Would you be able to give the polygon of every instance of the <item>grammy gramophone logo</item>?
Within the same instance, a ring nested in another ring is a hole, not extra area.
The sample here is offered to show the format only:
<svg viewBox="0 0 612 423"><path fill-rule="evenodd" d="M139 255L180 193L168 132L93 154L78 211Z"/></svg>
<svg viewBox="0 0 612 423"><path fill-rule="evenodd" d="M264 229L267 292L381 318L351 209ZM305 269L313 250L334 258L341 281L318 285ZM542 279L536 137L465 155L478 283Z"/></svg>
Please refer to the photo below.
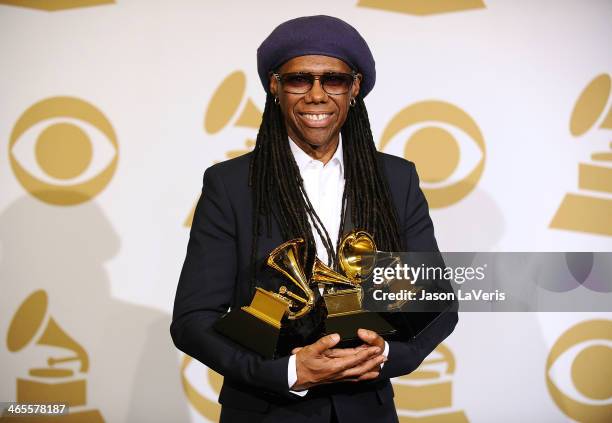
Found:
<svg viewBox="0 0 612 423"><path fill-rule="evenodd" d="M43 10L48 11L56 11L77 8L94 6L106 4L111 4L115 3L114 0L0 0L0 4Z"/></svg>
<svg viewBox="0 0 612 423"><path fill-rule="evenodd" d="M450 349L441 343L428 358L422 362L418 369L410 374L394 379L393 386L395 394L394 399L401 423L422 422L467 423L468 419L463 411L454 409L452 402L452 377L455 370L455 359Z"/></svg>
<svg viewBox="0 0 612 423"><path fill-rule="evenodd" d="M226 77L217 88L210 101L206 110L204 120L204 129L207 134L214 135L229 127L235 127L251 129L256 131L261 124L262 114L251 98L246 95L247 87L247 82L246 75L241 71L235 71ZM226 159L230 159L249 152L254 146L256 141L252 138L245 139L245 148L236 150L231 150L226 153ZM189 214L184 222L184 226L190 227L193 219L193 215L195 211L195 203Z"/></svg>
<svg viewBox="0 0 612 423"><path fill-rule="evenodd" d="M205 375L201 373L196 376L189 376L192 374L190 364L198 364L193 358L187 355L183 355L180 371L181 382L188 401L193 408L203 417L211 421L215 422L219 421L221 408L217 400L220 393L223 382L223 377L211 369L204 368ZM212 396L210 390L205 393L200 391L197 387L202 381L192 383L192 379L204 376L204 384L212 389Z"/></svg>
<svg viewBox="0 0 612 423"><path fill-rule="evenodd" d="M612 236L612 142L609 138L605 141L610 144L602 151L597 151L592 154L589 160L578 165L578 193L567 193L549 226L553 228L577 231ZM581 93L574 107L570 122L570 132L575 137L580 137L581 142L589 142L588 134L597 131L603 131L612 129L612 102L610 102L611 84L611 77L607 74L601 74L592 80Z"/></svg>
<svg viewBox="0 0 612 423"><path fill-rule="evenodd" d="M48 357L46 366L37 365L29 370L27 377L17 377L16 401L20 403L62 403L69 405L70 411L67 415L57 415L49 417L39 416L35 421L99 423L105 421L97 409L87 409L86 387L87 383L85 376L90 368L88 354L82 346L65 332L48 312L48 297L45 291L39 290L33 293L22 303L13 317L8 332L6 342L9 352L18 353L27 348L51 347L62 350L66 353ZM16 421L22 421L20 417L15 417Z"/></svg>
<svg viewBox="0 0 612 423"><path fill-rule="evenodd" d="M395 114L386 126L381 137L379 149L394 154L403 155L403 157L414 162L421 180L421 186L431 208L442 208L455 204L464 198L476 187L483 173L486 159L486 148L484 138L476 122L464 110L450 103L434 100L428 100L409 105ZM466 166L461 161L470 158L477 164ZM468 170L461 174L461 168Z"/></svg>
<svg viewBox="0 0 612 423"><path fill-rule="evenodd" d="M111 124L104 114L93 105L81 99L73 97L52 97L40 101L29 107L18 119L13 128L8 145L8 154L12 170L16 178L29 193L45 203L63 206L80 204L93 198L109 184L117 167L118 159L118 144L115 132Z"/></svg>
<svg viewBox="0 0 612 423"><path fill-rule="evenodd" d="M486 7L482 0L358 0L358 6L371 8L414 15L430 15L444 13L455 12L473 9L480 9Z"/></svg>

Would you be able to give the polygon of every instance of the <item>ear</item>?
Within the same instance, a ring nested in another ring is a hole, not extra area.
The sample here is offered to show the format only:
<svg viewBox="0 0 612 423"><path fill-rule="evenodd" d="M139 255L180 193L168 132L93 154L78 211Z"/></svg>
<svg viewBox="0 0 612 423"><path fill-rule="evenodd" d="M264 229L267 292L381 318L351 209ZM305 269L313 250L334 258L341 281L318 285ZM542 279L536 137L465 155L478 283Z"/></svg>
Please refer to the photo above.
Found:
<svg viewBox="0 0 612 423"><path fill-rule="evenodd" d="M351 98L357 97L358 93L359 95L361 81L362 79L362 74L358 73L355 80L354 80L351 91Z"/></svg>
<svg viewBox="0 0 612 423"><path fill-rule="evenodd" d="M273 97L277 97L278 93L278 81L272 72L270 72L269 75L269 89Z"/></svg>

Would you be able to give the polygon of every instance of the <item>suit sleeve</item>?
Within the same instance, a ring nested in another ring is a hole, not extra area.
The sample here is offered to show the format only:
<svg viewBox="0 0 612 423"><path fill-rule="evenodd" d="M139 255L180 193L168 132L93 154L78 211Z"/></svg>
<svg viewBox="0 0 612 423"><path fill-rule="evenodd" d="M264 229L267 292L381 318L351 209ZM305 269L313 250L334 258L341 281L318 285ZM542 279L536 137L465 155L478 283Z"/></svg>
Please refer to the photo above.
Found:
<svg viewBox="0 0 612 423"><path fill-rule="evenodd" d="M442 342L452 333L458 321L457 305L456 301L452 309L441 314L427 327L414 338L404 342L396 341L389 341L389 354L388 359L381 371L380 378L392 378L407 374L417 369L423 360ZM414 164L410 163L410 184L404 210L401 235L407 251L438 252L438 247L435 239L433 223L430 217L427 201L419 185L419 179ZM404 317L409 318L409 313Z"/></svg>
<svg viewBox="0 0 612 423"><path fill-rule="evenodd" d="M250 385L261 390L284 396L290 396L287 381L288 357L271 360L266 360L232 342L216 332L212 327L215 322L231 305L236 283L246 283L246 281L237 281L237 261L236 228L235 218L224 183L215 167L207 169L204 175L202 193L195 210L186 256L180 276L175 299L172 322L170 330L173 341L177 348L227 378Z"/></svg>

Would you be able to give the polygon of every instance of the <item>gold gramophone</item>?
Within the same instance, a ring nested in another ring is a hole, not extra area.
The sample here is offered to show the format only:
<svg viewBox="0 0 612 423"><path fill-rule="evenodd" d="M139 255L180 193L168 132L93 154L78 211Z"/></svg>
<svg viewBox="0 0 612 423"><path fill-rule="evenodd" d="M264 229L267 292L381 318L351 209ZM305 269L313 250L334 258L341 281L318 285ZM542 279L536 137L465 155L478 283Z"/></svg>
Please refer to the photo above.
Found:
<svg viewBox="0 0 612 423"><path fill-rule="evenodd" d="M274 357L282 323L282 319L286 317L291 320L300 318L308 313L314 307L315 297L309 285L299 260L300 252L304 240L300 238L287 241L276 248L269 254L267 265L279 272L297 287L301 291L302 295L295 294L285 286L281 286L278 293L268 291L257 287L251 304L231 311L219 319L214 326L216 330L238 343L268 358Z"/></svg>
<svg viewBox="0 0 612 423"><path fill-rule="evenodd" d="M99 410L86 408L86 378L80 377L89 371L89 358L84 348L63 330L48 312L48 296L44 290L36 290L22 303L12 319L7 336L8 351L15 352L21 351L29 345L48 346L61 349L73 353L64 357L48 357L46 367L30 368L28 378L17 378L16 401L20 403L61 403L70 406L70 411L68 415L45 416L41 415L28 418L18 415L1 417L0 422L44 421L98 423L105 422ZM69 366L70 362L77 362L79 366Z"/></svg>
<svg viewBox="0 0 612 423"><path fill-rule="evenodd" d="M371 235L361 230L353 230L342 238L338 251L338 259L340 268L345 275L335 271L323 263L318 258L314 260L311 282L316 283L324 289L323 297L328 314L325 324L325 333L339 333L342 339L341 346L347 346L359 339L356 331L360 328L372 330L383 336L394 334L395 330L390 324L377 313L362 310L363 294L362 282L372 273L375 263L376 245Z"/></svg>

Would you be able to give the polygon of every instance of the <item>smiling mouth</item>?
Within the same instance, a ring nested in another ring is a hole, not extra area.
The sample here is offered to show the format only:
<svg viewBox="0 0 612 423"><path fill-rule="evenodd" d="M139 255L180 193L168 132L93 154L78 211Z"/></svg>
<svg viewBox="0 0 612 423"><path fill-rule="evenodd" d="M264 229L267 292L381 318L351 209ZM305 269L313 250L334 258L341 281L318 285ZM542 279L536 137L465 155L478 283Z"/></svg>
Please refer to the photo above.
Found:
<svg viewBox="0 0 612 423"><path fill-rule="evenodd" d="M302 119L308 126L315 127L320 127L327 126L331 122L331 118L334 113L299 113L299 115Z"/></svg>

